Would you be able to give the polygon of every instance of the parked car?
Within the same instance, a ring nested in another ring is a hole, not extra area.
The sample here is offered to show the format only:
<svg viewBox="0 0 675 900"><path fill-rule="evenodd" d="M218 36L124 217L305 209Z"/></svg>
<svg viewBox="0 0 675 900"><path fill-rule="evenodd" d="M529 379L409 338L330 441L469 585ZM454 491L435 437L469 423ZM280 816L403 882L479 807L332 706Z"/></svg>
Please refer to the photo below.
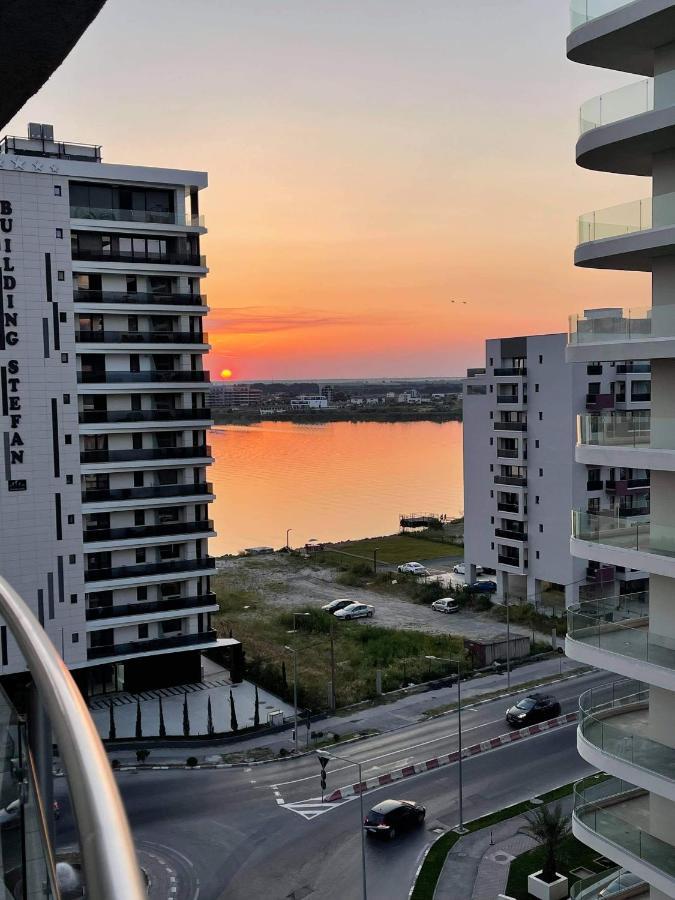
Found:
<svg viewBox="0 0 675 900"><path fill-rule="evenodd" d="M349 620L361 617L372 617L374 613L374 606L358 603L352 603L338 610L333 614L336 618Z"/></svg>
<svg viewBox="0 0 675 900"><path fill-rule="evenodd" d="M462 576L466 575L466 563L460 563L453 566L452 572L455 574L462 575ZM479 575L483 574L483 568L477 565L475 568L476 574Z"/></svg>
<svg viewBox="0 0 675 900"><path fill-rule="evenodd" d="M441 598L432 602L431 607L433 610L449 614L452 613L458 612L459 606L456 600L452 598Z"/></svg>
<svg viewBox="0 0 675 900"><path fill-rule="evenodd" d="M428 569L418 562L408 562L397 567L397 571L402 574L410 574L420 576L428 576L429 573Z"/></svg>
<svg viewBox="0 0 675 900"><path fill-rule="evenodd" d="M336 599L322 606L321 609L329 613L335 613L336 611L354 603L355 601L348 599Z"/></svg>
<svg viewBox="0 0 675 900"><path fill-rule="evenodd" d="M643 879L627 870L623 869L597 894L599 898L611 897L624 892L630 888L634 888L644 884Z"/></svg>
<svg viewBox="0 0 675 900"><path fill-rule="evenodd" d="M467 587L471 591L482 593L495 593L497 590L497 586L496 582L489 580L480 580L472 583Z"/></svg>
<svg viewBox="0 0 675 900"><path fill-rule="evenodd" d="M561 706L558 700L552 695L533 693L523 698L516 704L508 709L506 713L506 720L509 725L523 727L560 716L561 712Z"/></svg>
<svg viewBox="0 0 675 900"><path fill-rule="evenodd" d="M15 799L9 803L4 808L0 809L0 828L5 829L20 825L20 816L22 804L20 799Z"/></svg>
<svg viewBox="0 0 675 900"><path fill-rule="evenodd" d="M413 801L404 800L400 801L389 799L382 802L371 809L364 820L364 827L368 834L393 840L397 834L424 824L426 809Z"/></svg>

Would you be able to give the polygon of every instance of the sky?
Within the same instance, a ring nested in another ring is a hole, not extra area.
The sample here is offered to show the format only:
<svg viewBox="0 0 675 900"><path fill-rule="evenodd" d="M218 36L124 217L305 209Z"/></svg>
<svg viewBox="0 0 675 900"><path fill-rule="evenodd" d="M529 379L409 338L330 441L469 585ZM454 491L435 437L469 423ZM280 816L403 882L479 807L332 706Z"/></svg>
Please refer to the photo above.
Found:
<svg viewBox="0 0 675 900"><path fill-rule="evenodd" d="M569 14L566 0L190 0L110 0L60 69L4 130L24 135L27 121L53 122L58 139L102 144L104 161L208 170L209 186L199 200L209 231L202 241L210 270L207 281L212 374L230 369L235 379L455 376L483 362L485 338L566 331L568 314L598 306L643 306L649 302L649 280L644 273L578 271L572 264L578 214L649 195L647 179L586 172L573 163L581 102L636 79L629 76L581 67L565 60Z"/></svg>

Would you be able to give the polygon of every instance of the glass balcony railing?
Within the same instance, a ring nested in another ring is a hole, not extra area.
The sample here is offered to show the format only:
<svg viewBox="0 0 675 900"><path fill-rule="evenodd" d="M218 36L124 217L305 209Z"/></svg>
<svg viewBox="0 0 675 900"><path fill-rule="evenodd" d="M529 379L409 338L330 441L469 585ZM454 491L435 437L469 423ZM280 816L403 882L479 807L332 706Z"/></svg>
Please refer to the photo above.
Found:
<svg viewBox="0 0 675 900"><path fill-rule="evenodd" d="M210 593L188 597L167 598L155 601L137 601L133 603L102 606L89 606L86 611L86 621L115 618L138 615L145 615L176 610L188 610L209 607L217 605L217 599L215 593Z"/></svg>
<svg viewBox="0 0 675 900"><path fill-rule="evenodd" d="M611 778L585 789L576 784L574 795L574 817L604 840L619 848L636 859L642 860L670 877L675 877L675 846L660 838L653 835L636 823L649 821L647 792L619 779Z"/></svg>
<svg viewBox="0 0 675 900"><path fill-rule="evenodd" d="M207 297L203 294L131 292L92 290L84 290L74 289L74 302L113 304L164 305L178 305L199 306L206 305Z"/></svg>
<svg viewBox="0 0 675 900"><path fill-rule="evenodd" d="M120 370L121 371L90 371L77 373L77 380L79 384L115 384L138 383L205 383L210 381L210 376L207 371L173 370L143 370L136 372Z"/></svg>
<svg viewBox="0 0 675 900"><path fill-rule="evenodd" d="M75 338L77 343L128 343L139 344L144 343L151 344L155 343L168 344L193 344L200 345L208 342L208 335L204 333L179 331L141 331L85 330L81 329L76 331Z"/></svg>
<svg viewBox="0 0 675 900"><path fill-rule="evenodd" d="M81 694L63 661L30 609L4 579L0 578L0 615L23 656L40 705L49 721L68 785L70 803L80 840L66 862L55 847L53 822L51 742L47 753L44 740L34 740L42 726L32 718L33 703L18 711L8 693L0 687L0 802L4 811L0 835L0 892L4 898L42 898L89 897L96 900L142 900L147 894L119 793L103 747ZM63 876L78 882L77 890L66 891Z"/></svg>
<svg viewBox="0 0 675 900"><path fill-rule="evenodd" d="M211 421L211 410L207 408L189 409L120 410L83 410L79 412L79 424L105 424L166 421L178 422L183 421Z"/></svg>
<svg viewBox="0 0 675 900"><path fill-rule="evenodd" d="M195 484L168 484L118 488L85 488L80 495L83 503L145 499L151 499L173 497L188 497L210 495L213 491L213 484L208 482L202 482Z"/></svg>
<svg viewBox="0 0 675 900"><path fill-rule="evenodd" d="M652 523L644 518L644 514L639 509L634 516L624 516L607 513L590 513L582 511L573 511L572 533L575 538L600 544L618 549L639 551L665 557L675 557L675 526Z"/></svg>
<svg viewBox="0 0 675 900"><path fill-rule="evenodd" d="M194 459L209 457L211 453L210 445L197 445L199 446L154 448L134 449L83 449L80 453L80 460L82 464L133 461L148 461L160 459Z"/></svg>
<svg viewBox="0 0 675 900"><path fill-rule="evenodd" d="M569 608L567 612L568 638L598 649L671 670L675 670L675 639L654 633L649 630L649 618L648 595L645 591L634 594L596 600L588 600Z"/></svg>
<svg viewBox="0 0 675 900"><path fill-rule="evenodd" d="M581 135L598 127L619 121L654 110L654 93L653 80L646 79L593 98L585 102L580 109L580 131Z"/></svg>
<svg viewBox="0 0 675 900"><path fill-rule="evenodd" d="M177 225L193 227L205 227L205 219L203 215L194 215L180 211L142 210L80 206L70 206L70 218L144 223Z"/></svg>
<svg viewBox="0 0 675 900"><path fill-rule="evenodd" d="M579 444L588 446L629 447L638 447L646 449L675 449L675 418L652 417L649 410L636 410L634 411L611 411L594 414L583 414L577 417L577 436Z"/></svg>
<svg viewBox="0 0 675 900"><path fill-rule="evenodd" d="M650 197L587 213L580 216L578 222L578 243L582 244L599 240L618 237L633 233L675 225L675 191Z"/></svg>
<svg viewBox="0 0 675 900"><path fill-rule="evenodd" d="M172 636L145 640L141 640L120 644L114 644L91 648L87 649L87 656L89 660L93 660L111 657L187 648L202 645L215 644L217 637L217 632L212 630L192 634Z"/></svg>
<svg viewBox="0 0 675 900"><path fill-rule="evenodd" d="M675 316L675 306L660 307L658 313L650 307L642 307L623 309L618 308L599 311L591 311L587 314L574 314L569 317L569 330L568 341L570 345L581 345L587 343L601 343L648 339L659 334L653 335L653 324L662 329L667 327L671 334L675 334L675 325L670 327L668 313L662 314L667 310Z"/></svg>
<svg viewBox="0 0 675 900"><path fill-rule="evenodd" d="M645 882L641 882L631 873L621 868L617 868L593 874L576 882L570 887L570 900L598 900L600 893L611 884L612 888L611 893L603 894L602 900L606 897L610 900L649 900L649 887Z"/></svg>
<svg viewBox="0 0 675 900"><path fill-rule="evenodd" d="M627 679L584 692L579 699L579 730L586 740L606 754L669 780L675 781L675 749L645 736L649 729L649 688L640 682Z"/></svg>
<svg viewBox="0 0 675 900"><path fill-rule="evenodd" d="M205 520L201 521L181 522L173 522L114 528L108 528L86 529L83 533L83 539L85 543L108 541L131 540L139 540L155 537L190 534L201 534L213 531L214 526L212 520Z"/></svg>
<svg viewBox="0 0 675 900"><path fill-rule="evenodd" d="M570 7L570 22L572 31L588 22L614 11L635 1L633 0L571 0Z"/></svg>
<svg viewBox="0 0 675 900"><path fill-rule="evenodd" d="M107 568L85 570L85 582L131 578L166 574L215 570L215 557L196 557L191 559L175 560L169 560L153 563L119 566Z"/></svg>

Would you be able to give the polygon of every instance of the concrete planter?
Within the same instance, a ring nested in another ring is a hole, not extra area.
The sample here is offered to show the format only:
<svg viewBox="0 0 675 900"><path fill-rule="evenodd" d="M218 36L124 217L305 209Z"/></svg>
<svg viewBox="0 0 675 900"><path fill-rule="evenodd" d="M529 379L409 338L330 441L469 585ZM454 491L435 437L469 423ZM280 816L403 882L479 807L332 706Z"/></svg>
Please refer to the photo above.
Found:
<svg viewBox="0 0 675 900"><path fill-rule="evenodd" d="M541 870L528 876L528 893L539 900L563 900L568 897L568 877L558 876L554 882L549 883L540 879Z"/></svg>

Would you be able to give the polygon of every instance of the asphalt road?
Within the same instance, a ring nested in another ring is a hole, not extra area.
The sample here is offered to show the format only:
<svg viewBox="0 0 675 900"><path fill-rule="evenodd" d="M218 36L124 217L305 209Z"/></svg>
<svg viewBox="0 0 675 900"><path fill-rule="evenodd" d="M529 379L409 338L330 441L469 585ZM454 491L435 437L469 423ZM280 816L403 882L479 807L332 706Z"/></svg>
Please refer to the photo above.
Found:
<svg viewBox="0 0 675 900"><path fill-rule="evenodd" d="M255 767L190 771L182 770L121 773L118 778L142 864L151 875L151 900L248 900L262 898L273 900L351 900L360 897L360 815L358 798L325 806L310 801L318 795L318 763L310 757ZM580 777L591 771L576 753L575 727L568 726L464 761L464 817L468 820ZM458 821L457 765L452 765L413 777L394 786L370 792L363 798L366 807L390 796L414 799L428 807L425 827L390 844L368 841L367 858L370 900L405 900L422 852L437 835L436 829L451 829ZM363 761L365 773L384 772L405 762L422 760L456 747L456 715L452 715L345 746L341 749ZM503 699L465 710L465 745L505 732ZM607 674L595 673L554 686L565 712L574 709L579 692L607 680ZM65 811L57 824L60 844L72 844L74 837L63 781L56 791ZM351 782L354 768L341 770L341 763L329 766L329 787Z"/></svg>

